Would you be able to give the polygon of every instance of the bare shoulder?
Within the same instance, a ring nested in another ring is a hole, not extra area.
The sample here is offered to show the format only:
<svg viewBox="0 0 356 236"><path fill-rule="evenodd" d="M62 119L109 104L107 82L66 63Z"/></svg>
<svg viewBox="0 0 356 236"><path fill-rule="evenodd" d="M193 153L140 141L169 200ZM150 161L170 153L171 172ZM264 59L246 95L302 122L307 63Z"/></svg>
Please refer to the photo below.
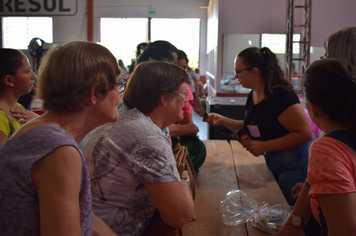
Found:
<svg viewBox="0 0 356 236"><path fill-rule="evenodd" d="M75 147L71 146L62 146L47 155L36 162L31 169L31 177L34 183L38 182L49 181L55 183L71 182L73 181L75 182L80 181L81 177L82 164L81 157L79 151Z"/></svg>

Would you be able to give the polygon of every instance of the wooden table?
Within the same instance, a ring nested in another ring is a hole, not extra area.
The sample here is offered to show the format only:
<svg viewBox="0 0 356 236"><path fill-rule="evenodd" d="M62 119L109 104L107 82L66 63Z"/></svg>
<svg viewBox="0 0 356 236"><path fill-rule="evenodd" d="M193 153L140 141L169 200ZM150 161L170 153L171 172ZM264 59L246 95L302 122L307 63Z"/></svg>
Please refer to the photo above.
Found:
<svg viewBox="0 0 356 236"><path fill-rule="evenodd" d="M224 198L227 192L233 189L242 189L252 196L259 206L264 201L268 202L273 205L276 204L287 204L280 190L271 173L268 169L262 156L255 157L244 149L238 141L231 141L231 146L226 140L203 140L207 150L206 160L199 171L196 187L195 212L197 217L197 221L188 223L183 229L183 236L190 236L258 236L269 235L252 226L250 222L236 226L231 226L223 224L220 208L220 203Z"/></svg>

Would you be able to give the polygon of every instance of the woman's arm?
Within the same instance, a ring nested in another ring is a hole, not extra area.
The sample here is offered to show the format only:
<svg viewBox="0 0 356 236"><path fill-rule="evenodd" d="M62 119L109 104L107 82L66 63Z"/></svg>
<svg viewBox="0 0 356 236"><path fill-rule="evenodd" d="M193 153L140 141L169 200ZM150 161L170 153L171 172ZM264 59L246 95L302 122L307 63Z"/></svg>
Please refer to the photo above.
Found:
<svg viewBox="0 0 356 236"><path fill-rule="evenodd" d="M303 224L311 212L309 201L308 193L309 189L308 185L305 182L300 193L297 201L293 209L292 214L301 218L301 220L302 224ZM273 235L274 236L297 236L304 235L302 231L301 226L296 226L292 224L291 219L290 217L279 232Z"/></svg>
<svg viewBox="0 0 356 236"><path fill-rule="evenodd" d="M193 76L193 78L195 86L195 99L199 99L200 95L199 92L200 94L199 87L199 82L197 78L197 76Z"/></svg>
<svg viewBox="0 0 356 236"><path fill-rule="evenodd" d="M170 134L172 138L180 136L187 135L196 136L199 131L199 128L193 123L189 123L184 125L176 124L172 124L168 126Z"/></svg>
<svg viewBox="0 0 356 236"><path fill-rule="evenodd" d="M195 220L194 209L194 204L191 191L185 180L175 182L153 183L146 183L145 186L150 194L164 222L169 225L175 228L182 228L186 223L190 221Z"/></svg>
<svg viewBox="0 0 356 236"><path fill-rule="evenodd" d="M183 119L178 123L184 125L190 123L195 123L193 122L193 118L192 114L190 114L184 113Z"/></svg>
<svg viewBox="0 0 356 236"><path fill-rule="evenodd" d="M297 147L306 143L313 139L313 135L310 124L304 110L300 104L294 104L286 109L278 118L278 120L289 132L288 134L282 137L266 141L252 141L244 147L257 157L265 152L278 151L285 150Z"/></svg>
<svg viewBox="0 0 356 236"><path fill-rule="evenodd" d="M341 235L346 236L351 236L356 235L356 193L346 193L344 194L319 194L318 197L323 213L327 222L328 230L328 236L337 236Z"/></svg>
<svg viewBox="0 0 356 236"><path fill-rule="evenodd" d="M304 185L304 183L298 183L292 188L291 193L292 200L293 199L298 199L299 196L302 189Z"/></svg>
<svg viewBox="0 0 356 236"><path fill-rule="evenodd" d="M230 129L231 130L237 130L241 129L243 125L243 121L239 120L235 120L221 115L216 113L211 113L209 114L203 118L203 121L208 122L211 126L215 126L222 125Z"/></svg>
<svg viewBox="0 0 356 236"><path fill-rule="evenodd" d="M79 202L79 191L81 182L82 168L82 164L80 155L74 147L68 146L64 146L57 149L53 152L44 157L35 163L31 169L30 174L33 183L37 192L39 202L40 218L40 226L41 236L71 235L81 235L80 213Z"/></svg>
<svg viewBox="0 0 356 236"><path fill-rule="evenodd" d="M117 235L103 220L93 213L92 212L93 223L92 236L117 236Z"/></svg>

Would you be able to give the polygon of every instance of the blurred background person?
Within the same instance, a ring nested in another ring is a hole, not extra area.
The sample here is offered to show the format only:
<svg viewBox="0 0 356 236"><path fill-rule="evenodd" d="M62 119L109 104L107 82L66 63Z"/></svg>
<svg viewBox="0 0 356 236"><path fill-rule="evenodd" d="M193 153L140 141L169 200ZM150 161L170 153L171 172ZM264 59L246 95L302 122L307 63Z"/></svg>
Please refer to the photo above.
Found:
<svg viewBox="0 0 356 236"><path fill-rule="evenodd" d="M30 92L26 94L20 96L17 102L23 106L26 110L30 110L31 112L32 108L32 102L35 95L35 92L33 88L32 88ZM34 84L36 80L34 80L33 84Z"/></svg>
<svg viewBox="0 0 356 236"><path fill-rule="evenodd" d="M199 99L200 95L199 90L199 82L195 72L192 68L190 68L188 64L189 62L188 58L185 52L181 50L178 50L178 59L177 64L187 71L187 72L189 76L189 80L191 91L192 89L193 96L195 99Z"/></svg>
<svg viewBox="0 0 356 236"><path fill-rule="evenodd" d="M205 76L202 77L200 74L200 70L201 69L197 68L193 71L195 71L198 81L199 87L199 92L200 98L205 98L207 94L207 92L205 88L204 90L204 86L206 82Z"/></svg>
<svg viewBox="0 0 356 236"><path fill-rule="evenodd" d="M127 73L131 74L132 73L134 69L137 64L137 60L143 52L143 51L147 49L148 45L148 43L144 42L141 43L137 45L135 53L136 57L135 58L131 60L131 65L129 67L129 72Z"/></svg>
<svg viewBox="0 0 356 236"><path fill-rule="evenodd" d="M121 71L120 78L122 79L126 79L127 75L128 77L128 72L126 68L126 67L121 59L119 59L118 62L119 67Z"/></svg>
<svg viewBox="0 0 356 236"><path fill-rule="evenodd" d="M148 48L155 47L163 48L167 50L172 54L174 58L174 62L177 63L178 59L178 50L174 45L167 41L163 40L156 40L148 45Z"/></svg>

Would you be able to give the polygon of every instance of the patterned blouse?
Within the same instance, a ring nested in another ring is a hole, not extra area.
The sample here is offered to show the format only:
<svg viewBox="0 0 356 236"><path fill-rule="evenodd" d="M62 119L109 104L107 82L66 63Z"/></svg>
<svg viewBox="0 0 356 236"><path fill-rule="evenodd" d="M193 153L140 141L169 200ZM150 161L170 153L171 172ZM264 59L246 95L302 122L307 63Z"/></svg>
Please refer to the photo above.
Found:
<svg viewBox="0 0 356 236"><path fill-rule="evenodd" d="M150 222L156 210L156 208L148 192L143 183L154 183L180 181L180 177L176 168L175 161L170 142L159 127L154 124L150 118L145 116L136 109L129 110L122 107L119 111L119 120L99 127L90 133L83 148L84 155L87 160L91 182L92 195L93 201L93 211L109 225L115 232L121 236L129 236L142 235L147 226Z"/></svg>

